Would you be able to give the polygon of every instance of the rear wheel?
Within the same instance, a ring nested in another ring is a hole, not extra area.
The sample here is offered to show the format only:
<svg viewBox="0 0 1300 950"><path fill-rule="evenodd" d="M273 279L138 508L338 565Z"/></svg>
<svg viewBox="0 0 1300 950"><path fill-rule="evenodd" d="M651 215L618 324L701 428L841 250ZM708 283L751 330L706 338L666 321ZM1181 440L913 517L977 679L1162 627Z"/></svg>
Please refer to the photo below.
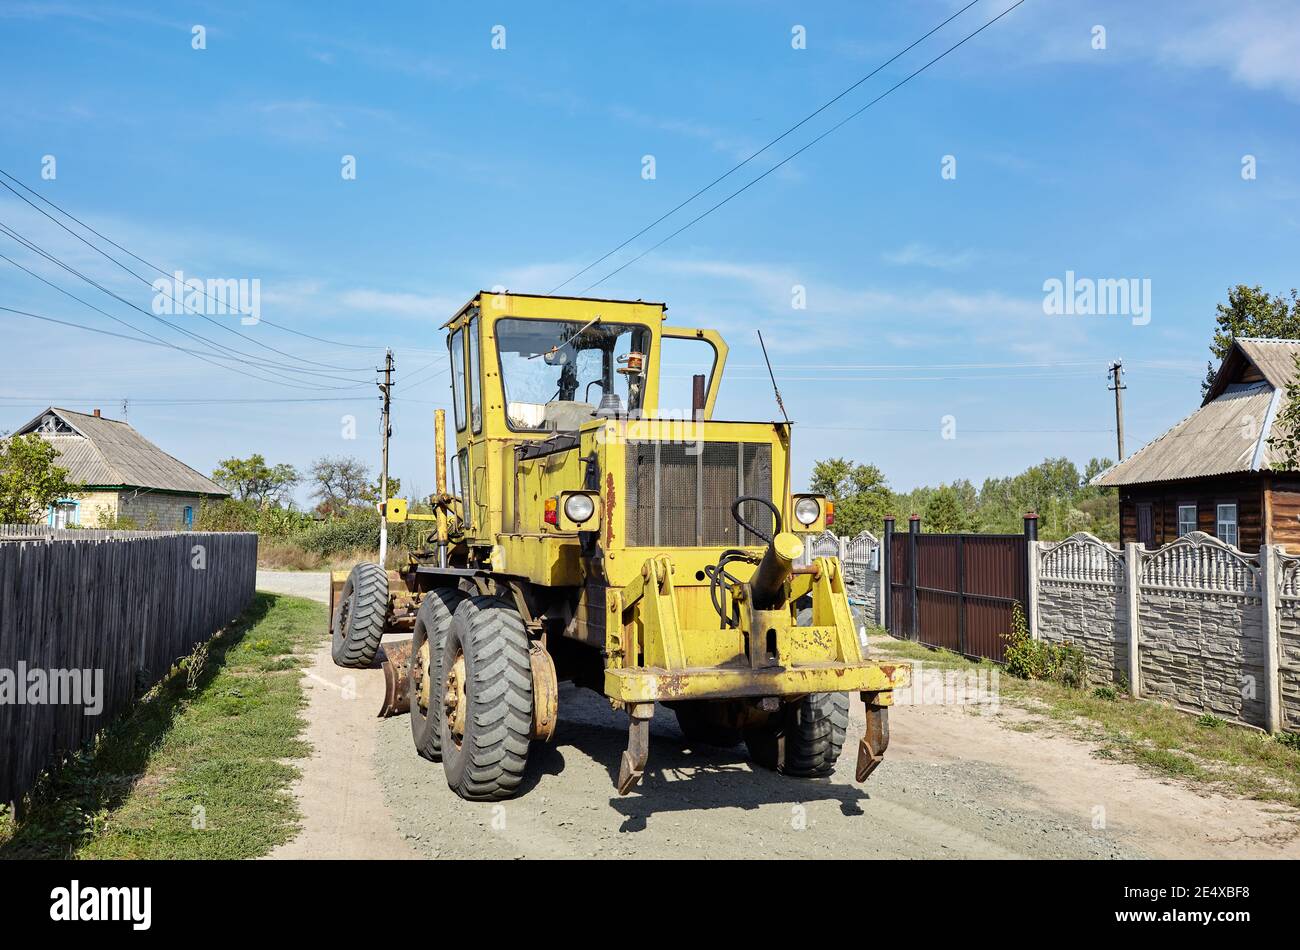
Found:
<svg viewBox="0 0 1300 950"><path fill-rule="evenodd" d="M849 693L836 692L811 694L784 705L764 723L747 728L744 732L744 740L752 758L760 765L794 777L818 777L831 774L844 744L849 719ZM798 622L801 626L811 625L812 608L799 611Z"/></svg>
<svg viewBox="0 0 1300 950"><path fill-rule="evenodd" d="M457 608L443 647L440 678L443 684L441 735L441 753L448 786L462 798L476 801L508 799L517 793L526 765L533 722L533 697L528 634L518 613L495 597L477 596L464 599Z"/></svg>
<svg viewBox="0 0 1300 950"><path fill-rule="evenodd" d="M457 606L465 597L460 591L448 588L436 588L425 594L417 615L412 639L411 668L408 683L412 736L416 750L423 757L435 762L441 760L441 720L443 705L443 687L440 673L443 648Z"/></svg>
<svg viewBox="0 0 1300 950"><path fill-rule="evenodd" d="M344 584L332 626L332 657L336 665L348 668L371 668L380 644L388 611L389 596L387 572L378 564L363 563L355 566Z"/></svg>
<svg viewBox="0 0 1300 950"><path fill-rule="evenodd" d="M707 701L694 701L677 704L674 709L679 727L689 746L705 745L723 748L732 748L740 744L743 738L741 729L736 726L728 725L724 715L725 711L723 703Z"/></svg>

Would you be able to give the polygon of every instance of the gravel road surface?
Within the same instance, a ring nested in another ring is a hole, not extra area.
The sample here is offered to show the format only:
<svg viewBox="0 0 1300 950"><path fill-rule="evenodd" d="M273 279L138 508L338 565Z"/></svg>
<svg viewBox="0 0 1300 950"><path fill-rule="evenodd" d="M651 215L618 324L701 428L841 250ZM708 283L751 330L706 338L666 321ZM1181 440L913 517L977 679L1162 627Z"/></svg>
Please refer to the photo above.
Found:
<svg viewBox="0 0 1300 950"><path fill-rule="evenodd" d="M407 716L377 720L383 678L380 670L348 671L333 666L326 645L303 673L309 696L307 737L315 750L294 790L304 813L303 833L272 857L924 857L983 858L1300 857L1299 816L1290 808L1227 797L1094 755L1092 745L1072 738L1024 728L1026 713L1004 705L989 713L956 706L897 706L891 713L892 743L884 763L863 787L853 783L854 751L864 723L860 704L854 703L849 741L833 778L812 781L791 779L751 766L742 749L690 748L668 710L660 710L653 723L650 763L640 788L619 798L612 783L626 735L626 719L597 694L563 685L560 700L561 718L554 743L535 747L522 796L497 805L461 802L447 789L441 766L421 759L413 752ZM258 572L261 589L325 599L327 574Z"/></svg>

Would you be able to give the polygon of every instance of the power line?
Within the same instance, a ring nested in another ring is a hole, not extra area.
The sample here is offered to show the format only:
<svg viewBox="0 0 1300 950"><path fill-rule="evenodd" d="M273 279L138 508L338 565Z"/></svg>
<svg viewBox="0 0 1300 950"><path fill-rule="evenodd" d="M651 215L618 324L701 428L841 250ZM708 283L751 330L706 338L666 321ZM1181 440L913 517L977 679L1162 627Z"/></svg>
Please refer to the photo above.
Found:
<svg viewBox="0 0 1300 950"><path fill-rule="evenodd" d="M183 335L198 343L206 344L215 358L231 360L245 365L307 375L313 378L328 378L354 383L358 386L368 385L354 378L333 375L267 360L238 351L188 330L142 308L91 278L20 234L4 223L0 221L0 231L55 265L63 269L123 304ZM111 316L104 311L50 282L10 259L5 259L45 283L103 314ZM130 324L126 324L133 329L139 329Z"/></svg>
<svg viewBox="0 0 1300 950"><path fill-rule="evenodd" d="M0 254L0 259L25 272L44 284L125 327L143 335L156 343L202 358L219 368L228 369L233 368L222 364L213 362L213 360L231 360L232 358L220 353L196 350L179 346L131 323L95 305L66 289L55 284L4 254ZM277 368L276 364L267 364L260 361L252 362L245 361L245 365L270 368ZM363 384L359 384L355 387L324 387L327 388L360 388ZM344 377L330 377L344 380L348 380ZM125 337L134 340L138 339L133 337ZM260 376L252 378L266 379ZM94 329L89 326L84 329ZM278 382L272 379L267 381Z"/></svg>
<svg viewBox="0 0 1300 950"><path fill-rule="evenodd" d="M19 179L3 169L0 169L0 174L9 179L29 193L73 221L91 233L115 247L141 263L166 276L171 276L170 274L157 265L143 258L104 235L52 201L29 187ZM334 341L319 337L281 325L265 319L260 319L259 323L312 340L337 346L360 349L379 349L383 347L379 345L346 343L338 341ZM21 195L16 192L8 185L0 182L5 187L34 208L37 207ZM97 251L122 266L121 264L101 249L85 242ZM54 220L75 236L80 237L55 219L51 217L51 220ZM37 208L41 213L46 214L41 209ZM203 296L208 296L212 299L205 291ZM292 357L290 358L302 359L301 357ZM250 339L250 342L258 342Z"/></svg>
<svg viewBox="0 0 1300 950"><path fill-rule="evenodd" d="M750 188L900 88L1023 4L1026 0L1017 0L1012 5L943 52L908 75L862 107L852 113L761 174L666 237L580 291L583 295L664 245Z"/></svg>
<svg viewBox="0 0 1300 950"><path fill-rule="evenodd" d="M628 245L727 178L864 83L958 17L981 0L972 0L905 48L861 78L754 152L689 197L608 252L547 292L551 295Z"/></svg>
<svg viewBox="0 0 1300 950"><path fill-rule="evenodd" d="M239 338L268 350L302 363L320 366L325 368L349 371L362 371L366 368L355 368L341 367L304 359L253 339L199 311L189 309L169 291L166 296L177 304L181 313L190 313ZM0 181L0 186L6 189L88 247L95 251L147 286L153 288L153 283L118 260L21 195L5 182ZM12 236L33 247L32 242L28 241L11 228L5 225L5 230ZM288 368L288 364L275 363L276 368ZM205 290L200 290L203 296L213 299ZM227 347L221 347L232 352L239 352ZM52 259L51 255L45 254Z"/></svg>
<svg viewBox="0 0 1300 950"><path fill-rule="evenodd" d="M358 387L334 387L306 386L262 376L234 367L215 362L216 356L209 358L209 354L183 347L157 338L149 339L102 329L71 321L65 320L5 306L0 306L0 311L19 315L46 322L149 345L160 346L186 353L222 369L228 370L264 382L269 382L286 387L308 391L319 391L323 389L352 389Z"/></svg>

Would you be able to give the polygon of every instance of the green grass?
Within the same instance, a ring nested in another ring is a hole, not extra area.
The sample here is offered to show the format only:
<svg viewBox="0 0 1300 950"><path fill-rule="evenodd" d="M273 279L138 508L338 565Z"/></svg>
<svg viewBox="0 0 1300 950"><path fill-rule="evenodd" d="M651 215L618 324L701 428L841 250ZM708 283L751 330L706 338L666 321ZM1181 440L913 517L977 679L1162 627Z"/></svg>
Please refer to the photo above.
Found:
<svg viewBox="0 0 1300 950"><path fill-rule="evenodd" d="M999 679L1000 699L1033 714L1024 729L1042 726L1098 744L1097 757L1132 762L1159 773L1174 776L1259 800L1278 801L1300 808L1300 744L1292 733L1275 737L1208 714L1197 716L1154 701L1133 700L1126 691L1109 687L1075 688L1052 682L1020 680L1004 673ZM978 664L950 651L934 651L915 642L896 640L881 631L871 639L874 656L921 660L926 666L944 670L988 668L989 660Z"/></svg>
<svg viewBox="0 0 1300 950"><path fill-rule="evenodd" d="M326 635L326 606L302 599L258 593L245 616L209 642L206 659L193 671L188 661L100 734L96 742L47 775L31 794L24 820L16 825L9 814L0 815L0 857L159 858L245 858L261 856L293 836L300 816L288 788L299 771L285 760L305 757L310 750L301 737L305 701L295 656L312 650Z"/></svg>

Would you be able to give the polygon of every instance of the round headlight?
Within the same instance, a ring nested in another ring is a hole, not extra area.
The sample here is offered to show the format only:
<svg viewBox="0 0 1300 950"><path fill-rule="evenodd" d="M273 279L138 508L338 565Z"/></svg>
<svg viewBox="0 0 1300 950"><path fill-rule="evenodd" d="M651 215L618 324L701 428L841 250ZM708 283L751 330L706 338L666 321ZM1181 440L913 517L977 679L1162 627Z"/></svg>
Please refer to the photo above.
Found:
<svg viewBox="0 0 1300 950"><path fill-rule="evenodd" d="M580 524L587 521L595 514L595 503L589 495L581 494L574 494L567 497L564 504L564 511L567 518L573 522Z"/></svg>
<svg viewBox="0 0 1300 950"><path fill-rule="evenodd" d="M796 519L805 526L811 525L817 521L821 512L821 506L816 498L803 497L796 502L794 510Z"/></svg>

